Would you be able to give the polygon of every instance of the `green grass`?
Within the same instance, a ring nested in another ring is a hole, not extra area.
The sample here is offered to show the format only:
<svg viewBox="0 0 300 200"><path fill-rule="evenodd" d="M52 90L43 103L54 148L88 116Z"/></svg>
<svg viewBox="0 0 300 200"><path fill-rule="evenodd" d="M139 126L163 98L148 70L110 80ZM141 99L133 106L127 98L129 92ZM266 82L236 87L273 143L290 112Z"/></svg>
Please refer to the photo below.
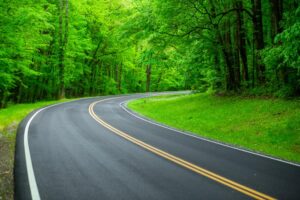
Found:
<svg viewBox="0 0 300 200"><path fill-rule="evenodd" d="M3 130L13 123L18 123L27 115L32 111L41 107L47 106L48 105L62 102L69 101L68 99L61 99L63 100L55 101L43 101L35 103L21 104L14 105L10 106L9 107L4 109L0 109L0 132L3 132Z"/></svg>
<svg viewBox="0 0 300 200"><path fill-rule="evenodd" d="M173 96L162 96L136 100L128 103L128 107L133 110L155 120L176 128L189 131L204 137L246 148L291 161L300 162L300 100L294 100L267 99L257 98L229 97L223 97L204 94L192 94L194 95Z"/></svg>
<svg viewBox="0 0 300 200"><path fill-rule="evenodd" d="M0 199L13 199L13 174L14 154L16 134L16 130L20 121L32 111L41 107L43 107L51 104L63 102L70 101L69 99L65 99L58 101L45 101L36 103L28 104L22 104L12 105L4 109L0 109Z"/></svg>

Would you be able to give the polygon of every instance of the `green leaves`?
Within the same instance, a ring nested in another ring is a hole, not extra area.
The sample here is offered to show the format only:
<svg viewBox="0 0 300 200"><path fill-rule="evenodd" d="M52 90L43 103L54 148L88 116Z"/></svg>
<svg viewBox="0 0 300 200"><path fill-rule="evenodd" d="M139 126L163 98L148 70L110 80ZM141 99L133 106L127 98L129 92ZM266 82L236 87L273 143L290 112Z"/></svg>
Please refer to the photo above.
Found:
<svg viewBox="0 0 300 200"><path fill-rule="evenodd" d="M30 0L21 0L17 1L1 1L0 9L0 101L33 101L37 99L56 98L64 85L67 96L81 96L129 92L143 92L150 88L154 91L184 89L214 90L234 90L234 92L267 91L274 94L278 91L292 95L300 94L300 60L299 55L300 49L299 36L300 28L299 5L292 1L284 2L283 11L274 19L275 1L261 1L263 29L262 34L257 34L256 28L259 23L252 18L255 7L250 1L238 0L213 1L179 0L68 0L68 16L66 10L67 0L61 0L62 6L58 2L47 0L34 1ZM260 80L263 84L263 90L257 88ZM257 36L263 36L260 40L259 44ZM276 3L281 6L281 0Z"/></svg>

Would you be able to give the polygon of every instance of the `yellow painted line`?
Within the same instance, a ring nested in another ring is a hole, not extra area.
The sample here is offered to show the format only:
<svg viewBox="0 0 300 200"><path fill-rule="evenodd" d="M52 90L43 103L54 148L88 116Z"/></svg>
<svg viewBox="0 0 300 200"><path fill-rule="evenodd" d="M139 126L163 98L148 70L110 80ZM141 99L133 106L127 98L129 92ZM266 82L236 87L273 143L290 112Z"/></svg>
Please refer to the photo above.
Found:
<svg viewBox="0 0 300 200"><path fill-rule="evenodd" d="M89 105L89 112L92 117L100 124L114 133L135 144L153 153L162 157L179 165L196 173L204 176L229 187L242 193L255 199L262 200L274 200L275 198L262 193L243 185L228 179L215 173L198 166L166 152L150 145L137 139L122 131L117 129L106 122L96 115L93 108L96 104L110 99L106 99L97 101Z"/></svg>

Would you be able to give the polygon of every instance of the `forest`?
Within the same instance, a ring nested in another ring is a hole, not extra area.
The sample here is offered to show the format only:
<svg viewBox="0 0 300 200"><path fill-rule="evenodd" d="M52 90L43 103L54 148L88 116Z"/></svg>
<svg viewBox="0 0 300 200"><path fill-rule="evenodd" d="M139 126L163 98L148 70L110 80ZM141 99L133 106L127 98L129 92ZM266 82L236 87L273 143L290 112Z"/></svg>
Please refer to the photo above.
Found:
<svg viewBox="0 0 300 200"><path fill-rule="evenodd" d="M0 5L0 108L12 103L33 102L40 100L46 100L99 95L188 89L203 92L273 96L282 98L300 96L300 1L294 0L145 0L1 0Z"/></svg>

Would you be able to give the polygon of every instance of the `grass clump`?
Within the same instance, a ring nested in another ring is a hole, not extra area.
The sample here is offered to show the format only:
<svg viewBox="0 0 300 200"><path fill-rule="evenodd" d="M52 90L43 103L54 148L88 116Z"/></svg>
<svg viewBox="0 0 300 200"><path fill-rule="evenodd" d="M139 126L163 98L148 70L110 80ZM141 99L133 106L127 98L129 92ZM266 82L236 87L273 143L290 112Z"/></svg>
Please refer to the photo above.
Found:
<svg viewBox="0 0 300 200"><path fill-rule="evenodd" d="M189 131L201 136L253 150L291 161L300 162L300 100L294 100L268 99L257 98L233 97L216 96L205 94L193 94L193 95L153 97L145 99L140 99L128 103L129 108L146 116L155 120L176 128Z"/></svg>

